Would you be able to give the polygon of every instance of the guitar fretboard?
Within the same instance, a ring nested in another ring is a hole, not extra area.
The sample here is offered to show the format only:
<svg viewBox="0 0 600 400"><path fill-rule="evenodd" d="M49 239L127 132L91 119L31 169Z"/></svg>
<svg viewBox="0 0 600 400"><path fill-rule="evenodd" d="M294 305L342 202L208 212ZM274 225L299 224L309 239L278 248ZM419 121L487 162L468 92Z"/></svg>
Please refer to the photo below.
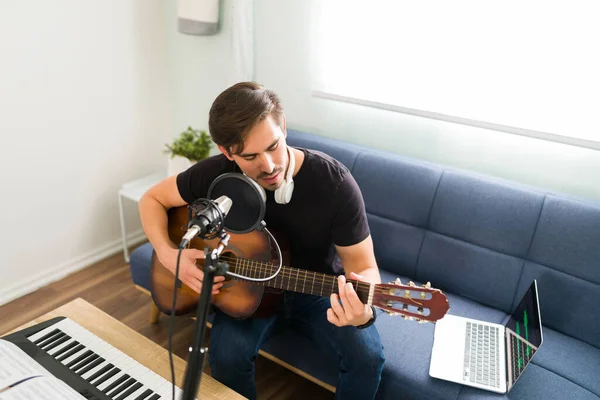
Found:
<svg viewBox="0 0 600 400"><path fill-rule="evenodd" d="M277 276L269 281L257 282L249 281L249 282L275 288L320 296L329 296L333 293L339 294L337 277L332 275L300 269L283 266ZM237 258L235 262L229 264L231 272L252 278L265 278L275 273L278 267L272 264ZM359 298L363 303L367 304L371 287L370 283L363 282L346 278L347 283L351 283ZM233 261L225 259L223 261Z"/></svg>

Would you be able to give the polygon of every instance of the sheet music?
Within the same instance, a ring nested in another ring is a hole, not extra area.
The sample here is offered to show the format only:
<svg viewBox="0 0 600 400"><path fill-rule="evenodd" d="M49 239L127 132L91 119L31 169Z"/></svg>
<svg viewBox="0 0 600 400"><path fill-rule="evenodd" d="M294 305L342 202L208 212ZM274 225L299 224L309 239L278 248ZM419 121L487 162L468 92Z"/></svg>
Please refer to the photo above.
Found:
<svg viewBox="0 0 600 400"><path fill-rule="evenodd" d="M37 376L51 375L50 373L22 350L14 344L5 340L0 339L0 390L30 377Z"/></svg>
<svg viewBox="0 0 600 400"><path fill-rule="evenodd" d="M0 400L79 400L85 398L74 390L64 382L52 376L34 377L21 383L16 386L0 392Z"/></svg>

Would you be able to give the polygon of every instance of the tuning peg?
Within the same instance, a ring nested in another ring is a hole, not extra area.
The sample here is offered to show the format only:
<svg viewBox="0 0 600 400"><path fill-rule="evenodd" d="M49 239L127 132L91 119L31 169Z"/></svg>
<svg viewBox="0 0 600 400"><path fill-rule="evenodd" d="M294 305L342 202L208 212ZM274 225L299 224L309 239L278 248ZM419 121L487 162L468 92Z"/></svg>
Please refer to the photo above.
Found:
<svg viewBox="0 0 600 400"><path fill-rule="evenodd" d="M431 284L432 283L428 282L425 284L421 286L425 288L427 289L429 289L431 288ZM420 294L420 298L423 299L427 298L426 297L426 292L421 292Z"/></svg>
<svg viewBox="0 0 600 400"><path fill-rule="evenodd" d="M423 313L423 309L424 308L420 307L417 309L418 313L418 314L422 315Z"/></svg>
<svg viewBox="0 0 600 400"><path fill-rule="evenodd" d="M391 317L399 315L399 313L386 310L384 311L387 312L390 317L391 315Z"/></svg>
<svg viewBox="0 0 600 400"><path fill-rule="evenodd" d="M402 285L402 283L400 279L401 278L396 278L396 280L392 282L388 282L391 284Z"/></svg>
<svg viewBox="0 0 600 400"><path fill-rule="evenodd" d="M416 284L414 282L410 281L409 280L408 285L412 287L416 287Z"/></svg>
<svg viewBox="0 0 600 400"><path fill-rule="evenodd" d="M427 320L422 319L418 319L417 322L421 324L425 323L429 323L429 321Z"/></svg>

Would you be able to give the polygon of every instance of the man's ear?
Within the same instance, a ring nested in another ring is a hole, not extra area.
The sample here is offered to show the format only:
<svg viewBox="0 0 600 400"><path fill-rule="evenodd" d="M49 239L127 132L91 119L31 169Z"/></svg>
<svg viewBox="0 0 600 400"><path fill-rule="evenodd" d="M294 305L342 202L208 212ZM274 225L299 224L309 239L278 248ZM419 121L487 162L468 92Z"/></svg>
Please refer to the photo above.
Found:
<svg viewBox="0 0 600 400"><path fill-rule="evenodd" d="M217 145L218 149L231 161L235 161L234 160L232 156L228 150L224 147L220 145Z"/></svg>

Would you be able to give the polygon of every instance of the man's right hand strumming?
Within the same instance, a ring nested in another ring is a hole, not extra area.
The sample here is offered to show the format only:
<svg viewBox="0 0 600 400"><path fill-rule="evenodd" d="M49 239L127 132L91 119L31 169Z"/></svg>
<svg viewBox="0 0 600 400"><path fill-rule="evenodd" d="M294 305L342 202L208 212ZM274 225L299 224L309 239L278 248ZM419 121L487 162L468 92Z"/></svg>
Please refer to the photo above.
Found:
<svg viewBox="0 0 600 400"><path fill-rule="evenodd" d="M179 269L179 279L186 285L195 291L200 293L204 276L202 269L205 256L204 251L196 249L184 249L181 255ZM175 275L178 251L177 249L166 249L159 254L157 253L158 258L162 265L168 269L172 273ZM222 276L216 276L212 291L212 295L218 294L225 278Z"/></svg>

